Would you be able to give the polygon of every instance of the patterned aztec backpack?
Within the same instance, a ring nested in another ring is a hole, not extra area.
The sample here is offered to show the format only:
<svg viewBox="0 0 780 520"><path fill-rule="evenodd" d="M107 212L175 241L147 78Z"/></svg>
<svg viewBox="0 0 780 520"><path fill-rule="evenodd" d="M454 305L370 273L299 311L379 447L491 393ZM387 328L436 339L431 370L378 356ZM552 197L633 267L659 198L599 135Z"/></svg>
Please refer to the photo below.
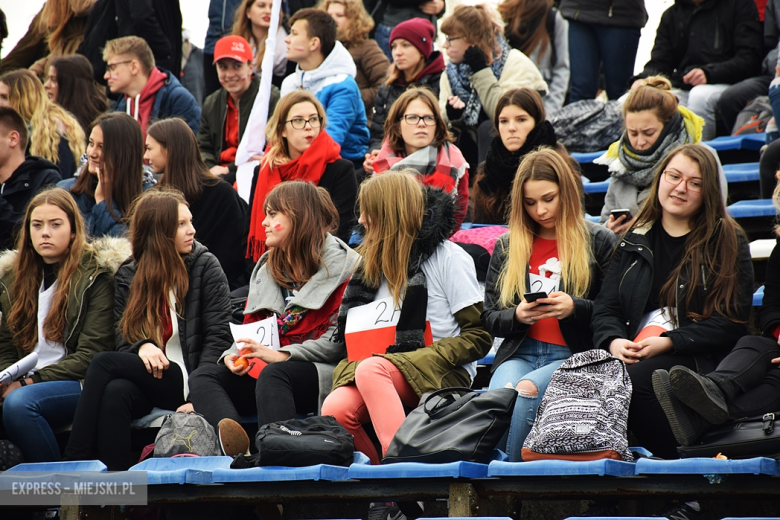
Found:
<svg viewBox="0 0 780 520"><path fill-rule="evenodd" d="M176 412L167 416L160 428L154 443L154 457L197 456L216 456L222 454L217 436L214 429L205 419L202 415L195 413Z"/></svg>
<svg viewBox="0 0 780 520"><path fill-rule="evenodd" d="M633 456L628 448L627 433L627 420L632 388L631 382L624 363L602 349L593 349L572 355L554 372L538 409L534 425L523 446L522 455L524 461L549 459L570 460L592 460L608 458L633 462Z"/></svg>

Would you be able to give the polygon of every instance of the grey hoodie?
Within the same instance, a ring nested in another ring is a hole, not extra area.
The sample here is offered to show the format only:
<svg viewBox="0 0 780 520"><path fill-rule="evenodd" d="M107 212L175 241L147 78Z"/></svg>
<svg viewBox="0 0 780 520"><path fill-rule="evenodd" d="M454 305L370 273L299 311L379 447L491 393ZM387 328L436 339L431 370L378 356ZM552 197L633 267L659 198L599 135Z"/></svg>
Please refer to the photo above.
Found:
<svg viewBox="0 0 780 520"><path fill-rule="evenodd" d="M294 305L313 310L320 309L336 289L350 278L356 267L360 256L341 240L327 233L322 253L323 261L320 268L308 282L302 286L290 301L285 302L280 288L270 275L266 264L268 251L261 257L253 271L249 285L249 293L244 315L252 314L262 310L266 310L280 315ZM290 353L290 360L313 362L316 367L319 379L319 396L318 413L325 398L331 390L333 369L343 356L343 345L332 341L337 325L335 314L329 327L319 338L281 347L280 351ZM225 356L239 353L235 343L219 358L222 363Z"/></svg>

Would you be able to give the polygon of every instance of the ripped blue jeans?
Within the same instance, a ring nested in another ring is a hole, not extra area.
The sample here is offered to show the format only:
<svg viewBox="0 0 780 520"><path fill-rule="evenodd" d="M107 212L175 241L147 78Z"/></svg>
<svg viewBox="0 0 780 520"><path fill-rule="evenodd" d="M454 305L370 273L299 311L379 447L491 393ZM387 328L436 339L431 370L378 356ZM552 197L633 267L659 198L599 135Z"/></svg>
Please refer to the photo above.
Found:
<svg viewBox="0 0 780 520"><path fill-rule="evenodd" d="M537 395L533 396L518 395L517 401L506 439L506 451L510 461L522 461L521 450L534 422L539 405L548 385L553 372L572 354L569 348L565 346L542 342L527 336L519 346L515 353L498 367L493 374L490 382L489 389L503 388L509 383L514 388L519 382L524 380L532 382L538 390ZM498 447L503 448L500 442Z"/></svg>

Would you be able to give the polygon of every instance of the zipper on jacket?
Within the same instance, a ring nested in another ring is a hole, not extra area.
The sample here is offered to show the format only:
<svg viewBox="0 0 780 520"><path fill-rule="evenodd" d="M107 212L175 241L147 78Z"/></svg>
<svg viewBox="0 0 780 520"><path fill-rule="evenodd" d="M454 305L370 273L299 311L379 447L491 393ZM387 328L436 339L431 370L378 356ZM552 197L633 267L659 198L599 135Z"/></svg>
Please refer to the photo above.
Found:
<svg viewBox="0 0 780 520"><path fill-rule="evenodd" d="M80 319L83 308L84 298L85 293L88 291L95 282L100 273L99 271L91 277L90 284L85 288L81 295L81 299L80 303L79 312L76 319L74 325L78 323ZM66 339L63 343L66 344L71 338L74 331L75 327L72 327Z"/></svg>
<svg viewBox="0 0 780 520"><path fill-rule="evenodd" d="M620 292L622 288L622 284L626 276L633 267L637 264L638 260L634 260L634 261L629 267L623 275L620 283L618 292Z"/></svg>
<svg viewBox="0 0 780 520"><path fill-rule="evenodd" d="M608 16L610 19L613 15L613 2L611 2L609 7Z"/></svg>

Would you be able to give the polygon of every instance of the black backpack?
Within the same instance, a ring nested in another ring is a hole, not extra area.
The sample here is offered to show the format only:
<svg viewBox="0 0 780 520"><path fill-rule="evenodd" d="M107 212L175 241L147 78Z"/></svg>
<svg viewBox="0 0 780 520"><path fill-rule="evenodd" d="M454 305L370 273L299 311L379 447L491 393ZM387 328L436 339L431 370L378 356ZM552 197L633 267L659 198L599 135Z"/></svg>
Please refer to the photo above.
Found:
<svg viewBox="0 0 780 520"><path fill-rule="evenodd" d="M300 467L321 464L348 466L353 462L353 453L355 449L353 436L331 416L317 416L271 423L260 427L255 437L255 444L259 452L249 457L239 455L233 461L231 469L260 466L277 466Z"/></svg>

